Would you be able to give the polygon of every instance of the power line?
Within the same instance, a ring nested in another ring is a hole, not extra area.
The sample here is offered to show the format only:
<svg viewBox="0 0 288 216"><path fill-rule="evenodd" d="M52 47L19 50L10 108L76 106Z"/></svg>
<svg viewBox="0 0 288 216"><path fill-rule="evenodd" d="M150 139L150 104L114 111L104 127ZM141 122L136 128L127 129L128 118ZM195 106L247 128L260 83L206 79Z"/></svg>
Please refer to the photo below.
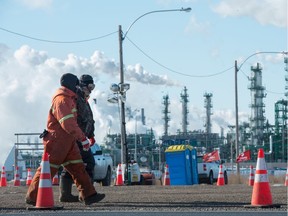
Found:
<svg viewBox="0 0 288 216"><path fill-rule="evenodd" d="M287 51L281 51L283 52L275 51L262 51L254 53L249 56L242 62L238 68L239 71L241 68L247 60L256 55L261 54L280 54L287 55L288 53Z"/></svg>
<svg viewBox="0 0 288 216"><path fill-rule="evenodd" d="M232 66L224 70L217 73L205 75L193 75L181 72L179 72L168 67L164 65L157 61L146 53L130 39L129 38L128 36L125 37L143 54L152 61L161 67L173 73L175 73L184 76L198 78L204 78L216 76L225 73L235 67L233 66Z"/></svg>
<svg viewBox="0 0 288 216"><path fill-rule="evenodd" d="M61 43L66 44L79 43L83 43L92 41L104 38L114 34L118 33L118 31L116 31L97 37L87 39L70 41L65 41L51 40L33 37L31 36L16 32L0 27L0 30L22 37L24 37L33 40L49 43ZM126 35L126 38L144 55L152 61L161 67L173 73L175 73L184 76L198 78L204 78L216 76L225 73L235 67L233 66L232 66L222 71L216 73L205 75L193 75L177 71L170 68L164 65L153 58L146 53L137 45ZM246 61L253 56L258 54L271 53L278 53L287 54L287 52L282 51L284 52L258 52L251 55L246 58L239 67L238 70L241 70L241 68ZM242 73L247 77L247 76L243 71Z"/></svg>
<svg viewBox="0 0 288 216"><path fill-rule="evenodd" d="M101 39L107 37L116 33L118 33L118 31L112 32L108 34L101 36L88 39L79 40L71 41L65 41L51 40L40 38L33 37L31 36L16 32L0 27L0 30L22 37L24 37L33 40L49 43L59 43L66 44L90 42L91 41ZM173 73L175 73L184 76L198 78L204 78L216 76L224 73L228 71L234 67L235 66L232 66L220 72L212 74L204 75L193 75L181 72L179 72L168 67L164 65L157 61L146 53L130 39L129 39L127 35L126 34L126 38L143 54L152 61L163 68Z"/></svg>
<svg viewBox="0 0 288 216"><path fill-rule="evenodd" d="M52 43L61 43L65 44L70 43L68 44L75 43L80 43L89 42L95 40L96 40L107 37L118 32L118 31L113 32L105 35L88 39L79 40L71 41L64 41L50 40L38 38L23 34L12 31L4 28L0 27L0 30L13 34L19 36L24 37L29 39L43 42Z"/></svg>

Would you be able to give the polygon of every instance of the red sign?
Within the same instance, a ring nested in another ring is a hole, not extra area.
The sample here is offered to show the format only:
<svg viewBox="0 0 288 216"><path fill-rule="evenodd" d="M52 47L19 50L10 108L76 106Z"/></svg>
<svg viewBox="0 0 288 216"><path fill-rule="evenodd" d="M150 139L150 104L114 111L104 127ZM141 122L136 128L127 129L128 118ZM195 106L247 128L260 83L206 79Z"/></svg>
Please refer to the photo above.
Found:
<svg viewBox="0 0 288 216"><path fill-rule="evenodd" d="M250 152L250 150L248 150L244 152L239 155L236 160L237 163L247 161L251 159Z"/></svg>
<svg viewBox="0 0 288 216"><path fill-rule="evenodd" d="M218 150L216 150L210 153L206 153L208 154L203 155L203 161L205 162L209 162L216 161L220 160L220 158Z"/></svg>

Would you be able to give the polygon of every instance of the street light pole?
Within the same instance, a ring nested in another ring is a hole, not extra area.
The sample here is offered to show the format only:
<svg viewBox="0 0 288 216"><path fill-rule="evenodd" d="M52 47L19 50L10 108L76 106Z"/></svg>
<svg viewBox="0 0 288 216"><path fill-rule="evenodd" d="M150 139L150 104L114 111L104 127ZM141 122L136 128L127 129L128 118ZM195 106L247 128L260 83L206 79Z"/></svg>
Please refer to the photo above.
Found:
<svg viewBox="0 0 288 216"><path fill-rule="evenodd" d="M237 75L238 71L237 60L235 62L235 112L236 118L235 116L236 122L235 126L236 134L235 143L236 153L236 157L234 158L237 158L239 154L239 128L238 111L238 84ZM236 167L238 183L240 183L240 170L239 163L236 163ZM231 157L232 159L232 156Z"/></svg>
<svg viewBox="0 0 288 216"><path fill-rule="evenodd" d="M137 161L137 119L135 119L135 146L134 159L136 163Z"/></svg>
<svg viewBox="0 0 288 216"><path fill-rule="evenodd" d="M123 42L132 26L141 18L149 14L161 12L173 12L177 11L190 12L192 8L180 8L182 9L161 10L157 10L148 12L140 16L135 20L134 20L125 33L126 34L123 34L121 25L119 25L118 35L119 39L119 55L120 61L119 59L120 66L119 64L120 76L120 81L119 85L120 89L119 93L121 98L125 97L125 92L123 88L124 82L124 77L123 56ZM125 181L128 180L128 152L126 136L126 132L125 111L125 105L123 100L119 100L121 101L120 108L121 128L121 163L126 165L125 168Z"/></svg>
<svg viewBox="0 0 288 216"><path fill-rule="evenodd" d="M127 155L128 152L126 140L126 128L125 123L126 125L125 118L125 105L123 101L124 100L120 100L120 109L121 127L121 164L128 164L127 161L128 160ZM122 45L123 41L122 32L122 28L120 24L119 27L119 33L118 31L119 37L119 55L120 59L119 63L120 71L120 84L119 82L120 89L124 82L123 61L123 47ZM124 92L123 92L121 88L119 94L123 97Z"/></svg>

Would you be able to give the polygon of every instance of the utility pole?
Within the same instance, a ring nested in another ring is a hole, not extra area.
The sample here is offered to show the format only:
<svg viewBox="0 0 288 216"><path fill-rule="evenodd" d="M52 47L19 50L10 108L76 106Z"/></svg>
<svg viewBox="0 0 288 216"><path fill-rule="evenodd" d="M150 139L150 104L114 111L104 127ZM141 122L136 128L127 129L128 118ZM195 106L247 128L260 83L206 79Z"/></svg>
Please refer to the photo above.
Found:
<svg viewBox="0 0 288 216"><path fill-rule="evenodd" d="M125 176L128 175L128 159L127 154L128 156L128 151L126 137L126 131L125 112L125 105L123 100L120 100L120 108L121 128L121 164L124 164L125 162ZM119 91L121 98L125 97L125 92L123 88L124 81L123 56L123 43L122 28L120 24L119 26L119 45L120 71L120 84L119 82L120 91ZM125 180L129 178L127 176L127 178L125 177Z"/></svg>
<svg viewBox="0 0 288 216"><path fill-rule="evenodd" d="M238 71L237 60L235 62L235 116L236 114L235 119L236 120L235 127L236 133L235 142L236 154L235 161L239 154L239 128L238 111L238 84L237 75ZM238 178L238 183L240 183L240 170L239 163L236 163L237 176Z"/></svg>

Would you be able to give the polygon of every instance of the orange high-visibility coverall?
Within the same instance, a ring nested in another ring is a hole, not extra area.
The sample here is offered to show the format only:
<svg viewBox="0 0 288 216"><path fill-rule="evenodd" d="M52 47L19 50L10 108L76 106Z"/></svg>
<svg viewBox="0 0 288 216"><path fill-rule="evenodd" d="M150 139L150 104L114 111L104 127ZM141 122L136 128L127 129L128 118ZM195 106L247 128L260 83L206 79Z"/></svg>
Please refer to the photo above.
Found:
<svg viewBox="0 0 288 216"><path fill-rule="evenodd" d="M43 139L44 151L48 153L51 171L51 176L54 176L58 171L58 169L62 164L71 175L78 189L80 199L85 200L85 198L96 193L95 189L88 174L85 169L79 149L76 143L76 140L81 141L85 139L85 135L78 126L77 121L76 98L77 97L75 93L67 88L62 86L57 91L52 100L52 105L48 115L47 129L48 133ZM39 167L36 172L26 194L26 198L36 202L41 171L41 167Z"/></svg>

